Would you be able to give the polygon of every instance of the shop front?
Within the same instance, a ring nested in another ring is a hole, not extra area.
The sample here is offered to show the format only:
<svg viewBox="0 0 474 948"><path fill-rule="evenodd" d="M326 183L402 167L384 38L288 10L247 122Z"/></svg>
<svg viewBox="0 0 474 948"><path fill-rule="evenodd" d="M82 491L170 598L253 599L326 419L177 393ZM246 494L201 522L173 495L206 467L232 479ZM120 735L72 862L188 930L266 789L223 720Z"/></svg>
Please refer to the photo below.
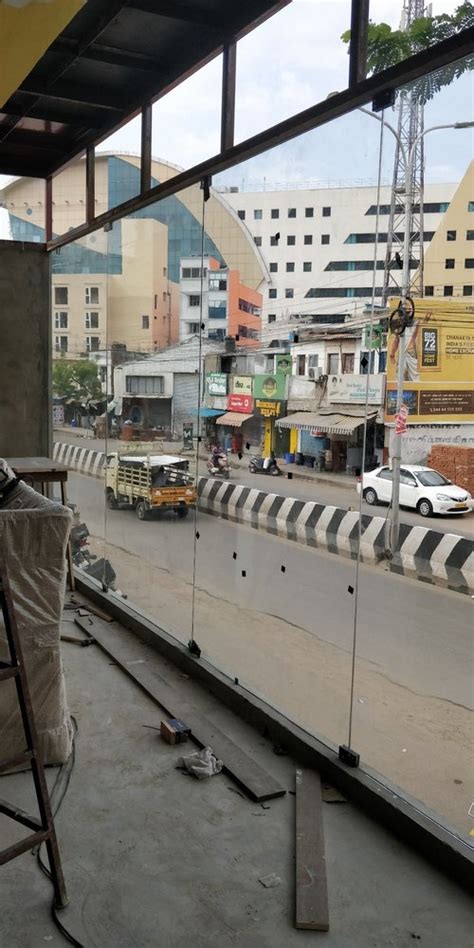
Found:
<svg viewBox="0 0 474 948"><path fill-rule="evenodd" d="M345 411L340 405L340 410L320 409L316 412L299 412L277 420L276 426L282 430L298 430L298 442L301 449L299 453L302 464L307 460L308 466L316 466L321 470L327 470L342 473L360 474L362 467L363 437L363 428L367 416L366 470L376 466L375 448L377 444L383 445L383 424L377 424L378 410L374 408L368 409L367 414L364 409L345 406Z"/></svg>
<svg viewBox="0 0 474 948"><path fill-rule="evenodd" d="M269 457L273 451L277 457L282 457L289 451L290 432L276 426L277 420L285 415L287 410L286 394L287 390L287 377L281 373L275 374L258 374L254 376L254 413L262 420L262 439L263 443L262 450L263 455Z"/></svg>
<svg viewBox="0 0 474 948"><path fill-rule="evenodd" d="M218 437L226 450L234 454L242 454L245 447L249 450L260 447L262 435L260 418L254 414L254 400L252 396L247 394L232 394L227 397L227 411L215 420L219 429Z"/></svg>

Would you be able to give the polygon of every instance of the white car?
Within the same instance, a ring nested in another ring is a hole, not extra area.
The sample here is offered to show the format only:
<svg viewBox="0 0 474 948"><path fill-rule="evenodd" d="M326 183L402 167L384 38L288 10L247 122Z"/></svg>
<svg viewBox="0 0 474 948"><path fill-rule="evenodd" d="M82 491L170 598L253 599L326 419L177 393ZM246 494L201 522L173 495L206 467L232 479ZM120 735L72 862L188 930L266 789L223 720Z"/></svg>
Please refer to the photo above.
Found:
<svg viewBox="0 0 474 948"><path fill-rule="evenodd" d="M450 514L463 513L471 510L473 502L469 492L453 484L438 471L419 465L403 464L400 469L400 505L415 508L424 518L435 514ZM360 494L362 481L364 498L368 504L375 505L380 502L391 502L393 471L387 466L382 466L368 473L364 473L357 485L357 490Z"/></svg>

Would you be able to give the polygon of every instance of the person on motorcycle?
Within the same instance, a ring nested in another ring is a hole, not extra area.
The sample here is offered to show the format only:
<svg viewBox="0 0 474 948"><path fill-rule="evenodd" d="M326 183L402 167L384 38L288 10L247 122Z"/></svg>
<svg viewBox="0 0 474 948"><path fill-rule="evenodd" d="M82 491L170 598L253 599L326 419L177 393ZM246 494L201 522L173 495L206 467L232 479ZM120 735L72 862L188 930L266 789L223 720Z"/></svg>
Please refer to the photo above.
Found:
<svg viewBox="0 0 474 948"><path fill-rule="evenodd" d="M275 455L273 451L271 451L271 453L269 457L265 457L263 464L264 469L267 470L274 466L276 462Z"/></svg>

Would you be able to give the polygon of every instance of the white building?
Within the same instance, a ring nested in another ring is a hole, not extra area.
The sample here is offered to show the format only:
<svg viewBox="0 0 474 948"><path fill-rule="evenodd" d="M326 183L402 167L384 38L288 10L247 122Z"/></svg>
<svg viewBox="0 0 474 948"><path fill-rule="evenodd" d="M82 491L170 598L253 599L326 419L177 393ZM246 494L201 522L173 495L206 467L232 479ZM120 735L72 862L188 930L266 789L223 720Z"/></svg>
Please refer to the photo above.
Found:
<svg viewBox="0 0 474 948"><path fill-rule="evenodd" d="M179 332L180 342L199 334L201 318L202 319L204 336L216 340L223 341L227 333L228 302L228 269L218 269L212 268L212 262L209 257L204 258L203 272L201 276L201 257L191 256L180 259L180 317Z"/></svg>
<svg viewBox="0 0 474 948"><path fill-rule="evenodd" d="M226 190L225 198L251 233L268 269L271 282L260 287L263 294L262 339L288 337L288 325L291 314L353 315L361 313L371 297L376 215L376 186L368 186L246 192L236 189ZM453 184L426 184L424 200L424 233L426 250L448 207L457 186ZM381 295L390 205L390 189L387 185L381 191L376 296Z"/></svg>

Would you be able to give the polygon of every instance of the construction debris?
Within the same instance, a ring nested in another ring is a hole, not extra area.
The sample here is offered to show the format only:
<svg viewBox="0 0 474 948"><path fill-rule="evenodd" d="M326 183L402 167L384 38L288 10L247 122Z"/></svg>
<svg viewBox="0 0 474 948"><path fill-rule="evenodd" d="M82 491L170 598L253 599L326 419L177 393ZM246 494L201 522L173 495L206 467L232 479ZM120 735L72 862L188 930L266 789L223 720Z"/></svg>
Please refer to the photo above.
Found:
<svg viewBox="0 0 474 948"><path fill-rule="evenodd" d="M223 767L223 761L217 758L210 747L203 748L203 750L187 756L183 756L178 759L177 768L185 770L199 779L202 779L220 773Z"/></svg>

